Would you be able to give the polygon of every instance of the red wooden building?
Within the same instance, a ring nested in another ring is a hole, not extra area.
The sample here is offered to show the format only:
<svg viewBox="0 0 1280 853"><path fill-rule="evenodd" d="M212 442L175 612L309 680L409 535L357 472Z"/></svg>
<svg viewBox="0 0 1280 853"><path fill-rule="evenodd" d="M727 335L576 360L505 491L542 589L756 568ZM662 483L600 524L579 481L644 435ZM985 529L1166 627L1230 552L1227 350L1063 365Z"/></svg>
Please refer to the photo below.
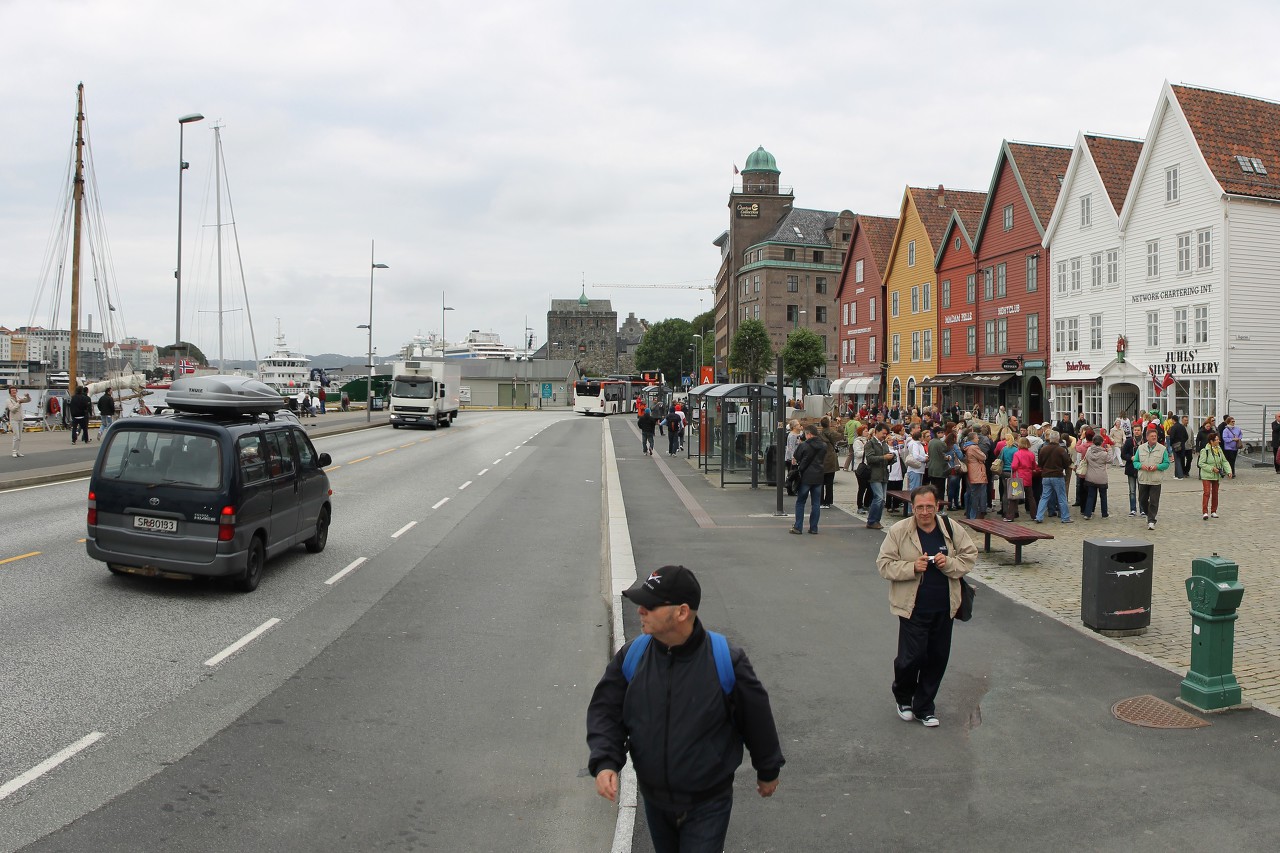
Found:
<svg viewBox="0 0 1280 853"><path fill-rule="evenodd" d="M836 293L839 315L838 378L833 384L832 393L859 404L872 403L883 398L883 363L886 357L886 317L883 276L898 221L896 217L859 215L855 219L849 245Z"/></svg>

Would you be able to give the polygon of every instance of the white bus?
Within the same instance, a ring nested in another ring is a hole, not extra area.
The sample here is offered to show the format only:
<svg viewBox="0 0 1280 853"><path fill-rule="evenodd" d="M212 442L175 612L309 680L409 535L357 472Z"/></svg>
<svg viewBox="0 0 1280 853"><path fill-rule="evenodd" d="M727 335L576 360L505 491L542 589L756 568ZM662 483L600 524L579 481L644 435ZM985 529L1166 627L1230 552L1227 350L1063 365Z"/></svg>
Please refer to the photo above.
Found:
<svg viewBox="0 0 1280 853"><path fill-rule="evenodd" d="M634 412L636 408L632 383L628 380L585 378L574 383L574 394L573 407L574 411L581 414L606 416L612 414Z"/></svg>

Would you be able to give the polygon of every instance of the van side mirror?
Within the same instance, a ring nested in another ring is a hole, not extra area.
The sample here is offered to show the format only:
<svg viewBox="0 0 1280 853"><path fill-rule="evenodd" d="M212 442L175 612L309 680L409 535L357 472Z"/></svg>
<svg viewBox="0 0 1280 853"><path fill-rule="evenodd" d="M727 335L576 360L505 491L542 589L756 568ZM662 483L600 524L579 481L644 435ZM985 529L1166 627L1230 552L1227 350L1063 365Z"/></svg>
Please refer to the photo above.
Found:
<svg viewBox="0 0 1280 853"><path fill-rule="evenodd" d="M323 468L330 466L332 463L332 459L329 453L323 451L317 458L317 463L318 467Z"/></svg>

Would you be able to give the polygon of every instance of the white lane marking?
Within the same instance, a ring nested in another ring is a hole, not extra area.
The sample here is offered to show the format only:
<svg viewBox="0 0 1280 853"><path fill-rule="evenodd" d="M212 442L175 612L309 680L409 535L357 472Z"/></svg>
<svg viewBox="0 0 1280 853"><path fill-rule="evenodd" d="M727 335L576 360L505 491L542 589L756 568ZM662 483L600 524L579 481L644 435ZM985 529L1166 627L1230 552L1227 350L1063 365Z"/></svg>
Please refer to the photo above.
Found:
<svg viewBox="0 0 1280 853"><path fill-rule="evenodd" d="M446 497L432 505L431 509L435 510L439 508L449 501L452 498Z"/></svg>
<svg viewBox="0 0 1280 853"><path fill-rule="evenodd" d="M106 734L99 732L92 732L76 742L56 753L34 767L0 787L0 800L4 799L15 792L103 738Z"/></svg>
<svg viewBox="0 0 1280 853"><path fill-rule="evenodd" d="M504 456L509 456L511 455L513 451L509 451L505 453Z"/></svg>
<svg viewBox="0 0 1280 853"><path fill-rule="evenodd" d="M482 476L486 473L488 472L489 468L487 468L480 470L477 474L477 476Z"/></svg>
<svg viewBox="0 0 1280 853"><path fill-rule="evenodd" d="M469 480L459 486L458 489L460 491L465 489L472 484L473 481Z"/></svg>
<svg viewBox="0 0 1280 853"><path fill-rule="evenodd" d="M271 628L280 623L281 619L273 617L244 636L213 657L205 661L204 665L212 667L217 665L234 654Z"/></svg>
<svg viewBox="0 0 1280 853"><path fill-rule="evenodd" d="M91 477L86 477L50 482L2 490L5 494L66 484L68 483L87 482Z"/></svg>
<svg viewBox="0 0 1280 853"><path fill-rule="evenodd" d="M360 557L353 561L343 569L324 582L327 585L333 585L367 561L367 557Z"/></svg>
<svg viewBox="0 0 1280 853"><path fill-rule="evenodd" d="M415 521L411 521L391 535L393 539L397 539L402 535L413 527L419 522Z"/></svg>

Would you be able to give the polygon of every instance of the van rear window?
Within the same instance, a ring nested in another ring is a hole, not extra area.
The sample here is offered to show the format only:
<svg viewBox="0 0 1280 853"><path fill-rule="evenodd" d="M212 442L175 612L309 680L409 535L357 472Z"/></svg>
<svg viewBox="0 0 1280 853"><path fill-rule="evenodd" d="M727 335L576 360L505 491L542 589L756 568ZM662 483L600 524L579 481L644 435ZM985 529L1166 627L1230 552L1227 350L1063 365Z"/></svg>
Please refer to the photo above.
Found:
<svg viewBox="0 0 1280 853"><path fill-rule="evenodd" d="M106 480L153 485L184 485L201 488L219 488L222 483L221 477L222 469L219 439L208 436L180 432L115 429L107 433L108 441L100 468L100 476Z"/></svg>

